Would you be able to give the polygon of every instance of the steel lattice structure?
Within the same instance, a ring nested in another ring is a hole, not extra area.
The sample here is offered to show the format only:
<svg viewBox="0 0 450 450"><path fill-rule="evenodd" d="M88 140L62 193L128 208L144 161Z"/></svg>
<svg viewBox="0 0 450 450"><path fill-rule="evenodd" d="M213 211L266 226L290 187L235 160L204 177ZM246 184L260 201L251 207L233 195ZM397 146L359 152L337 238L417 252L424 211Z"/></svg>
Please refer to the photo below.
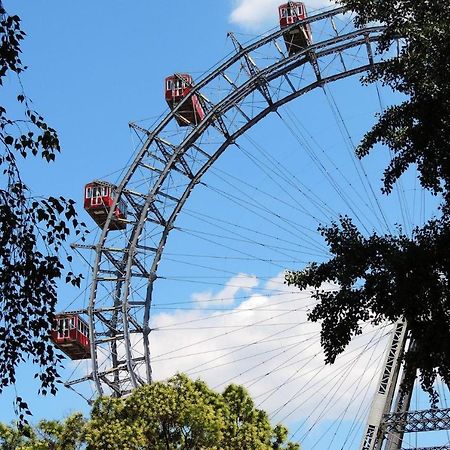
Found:
<svg viewBox="0 0 450 450"><path fill-rule="evenodd" d="M120 397L129 394L134 388L152 381L149 320L155 282L158 278L158 268L170 233L175 227L176 220L191 193L208 170L230 146L238 146L237 139L260 121L283 105L309 92L341 79L370 71L383 58L373 50L385 27L376 26L339 32L333 18L346 12L344 8L337 8L314 16L258 39L244 47L230 34L236 51L215 67L193 86L186 98L150 130L130 123L142 142L140 147L117 187L114 202L96 245L77 245L95 252L88 309L76 312L89 316L92 368L86 376L66 382L66 386L73 388L80 383L93 382L97 394ZM370 450L381 443L380 437L390 433L400 434L420 429L448 429L449 410L386 413L386 397L390 406L394 397L399 371L399 358L404 348L406 336L406 324L398 323L393 333L379 388L380 405L376 407L376 427L370 421L361 448ZM290 56L284 52L283 33L307 23L319 23L333 31L331 35ZM194 94L198 97L206 114L202 121L182 131L176 124L177 115ZM108 232L115 207L120 200L128 202L129 210L127 231L119 235ZM361 50L359 60L347 60L344 52L349 49ZM258 64L258 53L265 51L265 65ZM210 140L201 139L208 133Z"/></svg>
<svg viewBox="0 0 450 450"><path fill-rule="evenodd" d="M97 244L93 246L81 246L95 251L89 306L85 312L89 318L92 361L92 372L88 375L66 383L71 387L85 381L93 381L98 394L127 395L133 388L152 381L149 336L149 321L153 287L165 245L177 217L195 186L201 182L201 178L227 148L236 144L236 140L254 125L281 106L311 91L334 81L369 71L377 63L371 43L377 42L384 28L380 26L357 29L340 35L334 24L334 17L345 12L344 8L337 8L314 16L263 37L244 47L233 36L236 52L196 83L188 96L158 124L151 131L131 124L142 138L142 145L117 188L117 193ZM287 56L283 51L283 32L308 23L329 22L336 36L313 44L292 56ZM173 132L177 113L193 94L198 96L206 113L202 121L189 129L186 134ZM125 200L132 211L126 234L119 237L108 231L114 208L120 199ZM262 49L270 49L274 59L265 67L259 67L253 54ZM365 57L355 65L355 60L346 62L342 52L352 48L363 49ZM203 93L210 85L219 84L227 86L217 98L207 98ZM214 144L199 143L206 130L214 136ZM145 295L134 296L146 284ZM330 60L340 60L337 66L330 66ZM302 76L296 73L301 68Z"/></svg>
<svg viewBox="0 0 450 450"><path fill-rule="evenodd" d="M431 409L425 410L386 414L383 418L384 427L384 432L388 433L397 432L395 433L406 432L418 432L429 431L446 430L450 429L450 408L445 409Z"/></svg>

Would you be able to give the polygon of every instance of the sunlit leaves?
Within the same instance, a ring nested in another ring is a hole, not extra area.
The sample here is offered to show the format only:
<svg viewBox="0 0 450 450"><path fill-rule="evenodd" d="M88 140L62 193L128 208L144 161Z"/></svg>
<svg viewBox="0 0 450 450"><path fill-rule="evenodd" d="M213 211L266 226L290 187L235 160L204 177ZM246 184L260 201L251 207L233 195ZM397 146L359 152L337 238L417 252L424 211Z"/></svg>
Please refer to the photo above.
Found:
<svg viewBox="0 0 450 450"><path fill-rule="evenodd" d="M199 380L193 381L183 375L177 375L164 383L159 382L137 389L127 399L114 399L106 398L98 400L92 411L92 417L87 427L86 436L90 448L95 449L100 441L105 448L123 448L126 444L131 449L147 448L158 449L218 449L229 450L249 448L265 450L274 449L299 449L298 444L286 443L287 431L281 425L273 429L265 412L255 408L253 401L245 389L240 386L231 385L221 394L214 392Z"/></svg>
<svg viewBox="0 0 450 450"><path fill-rule="evenodd" d="M257 409L247 391L241 386L229 385L222 394L213 391L202 381L193 381L184 375L177 375L164 382L158 382L138 388L127 398L101 398L96 401L91 412L91 418L87 421L79 415L72 416L62 422L56 421L41 421L35 429L25 426L21 432L14 427L7 427L0 424L0 447L7 449L13 442L18 450L48 448L71 450L86 448L90 450L142 450L146 449L163 450L229 450L244 449L267 450L299 450L299 445L287 441L287 430L282 424L272 428L266 412Z"/></svg>
<svg viewBox="0 0 450 450"><path fill-rule="evenodd" d="M46 449L61 450L76 450L84 448L83 439L85 420L81 414L73 414L63 421L51 420L53 421L44 420L40 421L35 428L28 425L18 428L14 426L7 426L0 423L0 448L3 450L42 450Z"/></svg>

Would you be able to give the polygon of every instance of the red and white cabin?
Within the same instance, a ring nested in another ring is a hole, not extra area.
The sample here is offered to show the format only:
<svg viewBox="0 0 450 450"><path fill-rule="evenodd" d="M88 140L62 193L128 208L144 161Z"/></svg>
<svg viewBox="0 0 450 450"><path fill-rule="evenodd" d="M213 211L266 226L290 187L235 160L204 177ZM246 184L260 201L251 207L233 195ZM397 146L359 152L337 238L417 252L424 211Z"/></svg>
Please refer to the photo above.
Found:
<svg viewBox="0 0 450 450"><path fill-rule="evenodd" d="M165 99L171 110L173 110L190 92L193 86L193 78L188 74L177 73L171 76L170 76L165 79ZM181 126L186 126L198 124L203 119L205 115L204 111L199 101L198 97L194 93L191 97L178 112L176 116L177 123Z"/></svg>
<svg viewBox="0 0 450 450"><path fill-rule="evenodd" d="M87 184L85 187L84 196L84 208L99 226L99 227L103 228L110 209L112 207L116 186L107 182L97 180ZM111 230L121 230L126 228L127 207L125 202L120 199L115 208L109 228Z"/></svg>
<svg viewBox="0 0 450 450"><path fill-rule="evenodd" d="M290 31L283 34L287 49L290 56L300 51L312 43L312 35L310 25L307 24L292 28ZM281 29L285 28L297 22L307 18L307 14L305 6L302 2L295 2L291 1L279 6L279 20Z"/></svg>
<svg viewBox="0 0 450 450"><path fill-rule="evenodd" d="M56 316L55 325L51 333L51 338L56 347L66 354L70 359L74 360L87 359L91 357L89 333L89 328L86 322L80 318L77 314L60 314Z"/></svg>

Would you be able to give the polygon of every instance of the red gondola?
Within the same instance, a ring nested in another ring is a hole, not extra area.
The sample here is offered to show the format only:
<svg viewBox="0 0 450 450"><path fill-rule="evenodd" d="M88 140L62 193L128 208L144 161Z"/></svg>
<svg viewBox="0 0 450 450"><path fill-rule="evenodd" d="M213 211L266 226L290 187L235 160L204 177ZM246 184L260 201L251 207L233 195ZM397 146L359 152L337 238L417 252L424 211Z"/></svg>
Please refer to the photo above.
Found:
<svg viewBox="0 0 450 450"><path fill-rule="evenodd" d="M91 358L89 332L89 326L76 314L60 314L56 316L55 326L51 333L51 338L56 347L66 354L70 359L75 360Z"/></svg>
<svg viewBox="0 0 450 450"><path fill-rule="evenodd" d="M306 24L295 28L283 34L287 50L290 56L300 51L312 43L312 35L310 25ZM307 14L305 6L302 2L295 2L291 1L287 3L279 6L279 12L280 28L282 29L294 23L307 18Z"/></svg>
<svg viewBox="0 0 450 450"><path fill-rule="evenodd" d="M192 77L188 74L177 74L165 78L165 99L171 110L172 110L186 97L193 87L193 82ZM204 118L205 114L198 98L197 95L194 94L177 113L176 118L178 125L183 126L194 125L198 123Z"/></svg>
<svg viewBox="0 0 450 450"><path fill-rule="evenodd" d="M116 186L110 183L102 181L94 181L85 185L84 200L84 208L99 226L103 228L110 209L112 205L115 192ZM120 200L116 206L110 225L110 230L121 230L126 228L127 207L124 201Z"/></svg>

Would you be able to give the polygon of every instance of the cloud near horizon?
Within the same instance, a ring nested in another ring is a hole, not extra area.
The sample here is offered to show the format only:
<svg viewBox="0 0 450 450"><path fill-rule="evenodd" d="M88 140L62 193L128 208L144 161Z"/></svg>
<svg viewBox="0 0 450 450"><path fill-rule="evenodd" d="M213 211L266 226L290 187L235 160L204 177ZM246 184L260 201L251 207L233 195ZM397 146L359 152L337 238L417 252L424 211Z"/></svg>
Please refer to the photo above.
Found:
<svg viewBox="0 0 450 450"><path fill-rule="evenodd" d="M386 340L378 342L379 336L386 333L371 328L368 333L357 337L346 352L331 366L324 366L324 357L320 344L320 325L309 322L306 316L314 304L309 292L300 292L283 284L283 273L265 282L253 276L241 273L231 278L221 291L195 293L192 298L198 301L208 301L207 309L198 303L194 309L160 313L153 316L151 343L153 351L153 365L155 379L163 379L177 372L185 372L194 378L201 377L212 387L221 390L229 383L243 384L249 389L257 405L270 412L273 420L287 422L302 419L306 421L348 419L361 414L361 407L368 408L371 398L371 390L378 380L378 372ZM219 304L221 298L227 298L226 308L220 311L224 303Z"/></svg>
<svg viewBox="0 0 450 450"><path fill-rule="evenodd" d="M284 2L281 0L234 0L234 6L229 18L230 22L241 26L244 28L254 30L277 24L277 10L279 5ZM306 7L310 12L316 9L333 5L335 3L330 0L310 0L305 2Z"/></svg>
<svg viewBox="0 0 450 450"><path fill-rule="evenodd" d="M154 381L165 379L181 371L195 379L199 377L219 392L232 383L244 385L249 391L257 407L268 411L272 423L284 422L307 445L324 439L332 440L338 423L339 435L352 435L354 439L359 439L380 373L387 340L387 328L366 327L362 335L356 337L333 365L325 365L320 342L320 324L309 322L306 316L315 303L308 291L301 292L284 284L284 272L265 281L253 275L241 273L233 275L219 291L203 291L192 294L193 307L161 312L153 311L150 340ZM142 342L137 340L138 335L132 335L133 346L138 353ZM118 350L120 358L125 358L125 350L122 345ZM321 289L335 289L336 285L326 284ZM100 368L106 359L100 357Z"/></svg>

